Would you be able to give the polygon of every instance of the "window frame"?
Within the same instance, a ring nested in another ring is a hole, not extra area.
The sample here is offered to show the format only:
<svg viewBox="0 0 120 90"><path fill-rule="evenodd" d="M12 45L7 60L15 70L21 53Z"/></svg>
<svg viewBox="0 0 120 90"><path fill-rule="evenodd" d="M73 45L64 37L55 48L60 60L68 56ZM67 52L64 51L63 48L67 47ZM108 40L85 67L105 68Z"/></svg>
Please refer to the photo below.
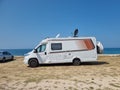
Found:
<svg viewBox="0 0 120 90"><path fill-rule="evenodd" d="M47 51L46 50L46 45L48 44L41 44L37 49L37 51L38 53L43 52Z"/></svg>
<svg viewBox="0 0 120 90"><path fill-rule="evenodd" d="M62 50L62 43L51 43L51 50L54 51Z"/></svg>

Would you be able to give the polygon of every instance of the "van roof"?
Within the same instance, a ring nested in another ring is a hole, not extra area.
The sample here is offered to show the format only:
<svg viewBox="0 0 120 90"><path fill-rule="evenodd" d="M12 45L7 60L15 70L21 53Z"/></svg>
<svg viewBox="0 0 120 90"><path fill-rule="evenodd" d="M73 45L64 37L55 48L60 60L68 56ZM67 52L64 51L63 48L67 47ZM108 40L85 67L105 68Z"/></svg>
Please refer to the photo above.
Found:
<svg viewBox="0 0 120 90"><path fill-rule="evenodd" d="M41 43L44 43L49 41L53 41L66 40L71 40L84 39L91 39L96 37L67 37L65 38L47 38L41 41Z"/></svg>

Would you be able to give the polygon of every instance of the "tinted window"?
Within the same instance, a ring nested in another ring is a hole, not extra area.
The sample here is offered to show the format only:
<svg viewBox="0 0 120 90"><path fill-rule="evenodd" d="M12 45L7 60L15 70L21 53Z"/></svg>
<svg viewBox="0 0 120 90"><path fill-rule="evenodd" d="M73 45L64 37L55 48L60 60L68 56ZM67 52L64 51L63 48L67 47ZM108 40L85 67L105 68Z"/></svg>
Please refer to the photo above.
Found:
<svg viewBox="0 0 120 90"><path fill-rule="evenodd" d="M2 52L0 52L0 55L2 55Z"/></svg>
<svg viewBox="0 0 120 90"><path fill-rule="evenodd" d="M8 55L11 55L11 53L7 52Z"/></svg>
<svg viewBox="0 0 120 90"><path fill-rule="evenodd" d="M8 52L3 52L3 55L12 55Z"/></svg>
<svg viewBox="0 0 120 90"><path fill-rule="evenodd" d="M3 51L3 55L6 55L8 53L4 52Z"/></svg>
<svg viewBox="0 0 120 90"><path fill-rule="evenodd" d="M51 50L62 50L62 43L52 43L51 46Z"/></svg>

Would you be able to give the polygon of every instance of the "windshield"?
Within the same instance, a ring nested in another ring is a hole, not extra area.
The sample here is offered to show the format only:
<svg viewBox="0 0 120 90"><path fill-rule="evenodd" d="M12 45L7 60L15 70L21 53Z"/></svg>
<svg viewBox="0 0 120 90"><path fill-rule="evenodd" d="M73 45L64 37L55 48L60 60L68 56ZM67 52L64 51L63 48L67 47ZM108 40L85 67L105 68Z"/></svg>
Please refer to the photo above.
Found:
<svg viewBox="0 0 120 90"><path fill-rule="evenodd" d="M46 44L44 44L40 45L37 49L37 52L44 52L46 49Z"/></svg>

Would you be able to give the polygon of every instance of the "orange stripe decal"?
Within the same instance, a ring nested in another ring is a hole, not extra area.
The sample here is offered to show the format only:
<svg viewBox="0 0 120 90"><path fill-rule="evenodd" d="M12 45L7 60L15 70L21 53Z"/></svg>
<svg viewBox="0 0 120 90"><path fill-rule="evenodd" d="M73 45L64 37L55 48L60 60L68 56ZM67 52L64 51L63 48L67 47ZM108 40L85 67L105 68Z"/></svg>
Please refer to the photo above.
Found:
<svg viewBox="0 0 120 90"><path fill-rule="evenodd" d="M88 50L92 50L94 47L93 43L90 39L86 39L85 41L84 39L84 42Z"/></svg>

